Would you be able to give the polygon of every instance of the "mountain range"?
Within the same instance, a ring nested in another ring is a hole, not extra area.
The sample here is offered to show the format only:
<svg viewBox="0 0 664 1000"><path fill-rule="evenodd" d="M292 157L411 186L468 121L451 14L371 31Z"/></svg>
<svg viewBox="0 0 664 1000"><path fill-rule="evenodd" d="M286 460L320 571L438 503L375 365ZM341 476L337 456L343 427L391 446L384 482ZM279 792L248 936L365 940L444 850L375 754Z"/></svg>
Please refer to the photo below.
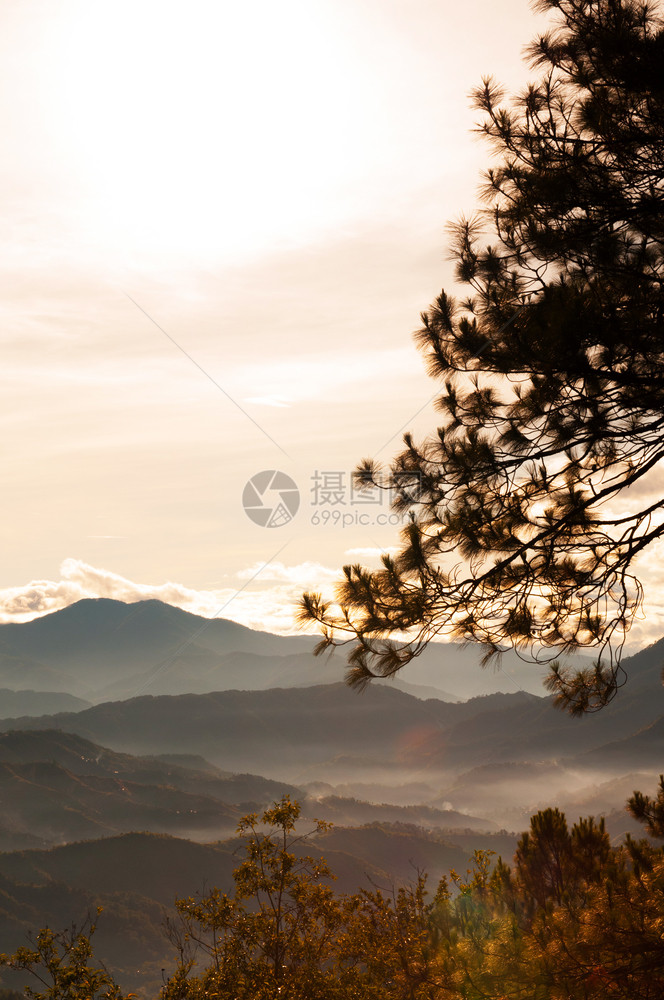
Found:
<svg viewBox="0 0 664 1000"><path fill-rule="evenodd" d="M443 673L453 658L467 651L448 643L427 652L431 664L416 663L427 686L412 685L409 692L389 683L372 685L361 695L342 684L343 665L339 658L313 659L311 636L274 636L225 621L202 619L153 600L130 605L108 600L87 600L33 622L0 626L0 679L8 657L12 668L19 659L41 665L54 691L70 686L78 696L72 710L18 715L19 702L1 712L0 729L60 729L122 752L141 755L194 754L229 772L247 771L300 786L319 781L345 792L373 787L372 797L408 804L439 799L447 787L453 789L452 806L457 807L460 776L491 765L519 763L526 767L546 762L559 768L559 784L572 791L632 772L657 772L664 748L664 700L660 678L664 652L664 639L626 661L627 682L610 705L597 714L575 719L553 708L550 698L522 691L487 694L465 700L423 697L435 688L434 658ZM203 664L217 657L206 677L221 684L217 690L171 694L147 693L86 704L79 696L119 687L137 689L149 674L153 688L202 682ZM493 676L464 665L444 683L462 691L466 675L481 679ZM398 792L406 785L415 789L411 801ZM331 675L337 683L318 684L321 667L325 681ZM509 813L488 816L503 823ZM528 809L531 795L521 804Z"/></svg>
<svg viewBox="0 0 664 1000"><path fill-rule="evenodd" d="M98 940L100 953L127 987L154 996L169 954L161 923L176 896L217 884L228 889L238 843L234 833L239 818L288 794L301 802L304 824L318 817L336 825L317 845L340 876L338 887L353 889L369 881L387 886L411 879L418 867L436 878L452 866L463 869L472 851L483 846L509 859L531 812L554 804L566 810L571 820L590 813L604 815L612 837L643 832L623 807L634 788L653 793L664 753L663 640L625 661L626 681L613 702L599 713L575 720L555 709L541 687L542 670L506 655L498 672L480 670L478 650L449 643L432 644L395 682L373 683L361 694L343 684L345 665L341 656L314 658L312 636L275 636L222 620L202 619L153 600L130 605L108 600L87 600L33 622L0 626L0 928L3 950L24 942L26 932L47 923L60 928L104 905Z"/></svg>
<svg viewBox="0 0 664 1000"><path fill-rule="evenodd" d="M433 699L423 700L385 685L371 686L361 695L342 684L260 690L229 690L200 694L145 696L98 704L75 712L0 720L0 729L60 729L131 754L196 753L226 770L251 770L297 783L316 778L340 781L388 773L391 777L453 773L489 762L563 760L581 770L640 764L654 767L660 757L664 728L662 696L647 667L650 650L633 658L631 680L615 701L601 712L578 720L555 709L550 699L526 694L495 694L454 703Z"/></svg>
<svg viewBox="0 0 664 1000"><path fill-rule="evenodd" d="M314 657L313 650L320 638L308 635L284 636L253 630L228 620L202 618L153 599L130 604L108 599L85 599L58 611L25 623L0 624L0 686L13 690L28 689L39 692L68 692L93 702L153 694L205 693L210 691L315 685L343 681L346 665L342 655ZM496 669L480 670L480 650L451 643L433 643L408 667L408 673L392 684L415 695L454 701L486 693L524 691L541 694L544 668L524 663L514 653L505 654Z"/></svg>

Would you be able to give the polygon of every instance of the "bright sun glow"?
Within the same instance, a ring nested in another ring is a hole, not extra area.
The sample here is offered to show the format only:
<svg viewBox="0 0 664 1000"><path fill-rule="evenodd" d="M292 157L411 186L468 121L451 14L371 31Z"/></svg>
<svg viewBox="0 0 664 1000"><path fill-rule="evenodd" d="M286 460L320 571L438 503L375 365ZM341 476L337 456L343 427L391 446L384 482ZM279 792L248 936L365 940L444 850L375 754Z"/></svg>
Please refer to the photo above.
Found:
<svg viewBox="0 0 664 1000"><path fill-rule="evenodd" d="M249 4L195 0L190 4L127 0L92 4L73 0L62 7L48 55L50 117L54 141L77 174L78 198L85 204L86 224L107 242L133 250L200 250L222 255L300 238L320 226L340 224L355 195L348 191L359 160L381 156L371 129L371 105L381 98L362 67L360 58L335 25L334 12L327 2L257 0Z"/></svg>

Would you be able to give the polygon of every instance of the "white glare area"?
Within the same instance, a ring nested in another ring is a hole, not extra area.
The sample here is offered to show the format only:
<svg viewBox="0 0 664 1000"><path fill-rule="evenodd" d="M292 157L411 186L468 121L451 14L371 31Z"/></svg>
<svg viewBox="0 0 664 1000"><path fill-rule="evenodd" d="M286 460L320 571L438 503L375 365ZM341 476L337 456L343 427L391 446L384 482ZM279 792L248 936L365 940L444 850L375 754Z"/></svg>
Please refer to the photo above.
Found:
<svg viewBox="0 0 664 1000"><path fill-rule="evenodd" d="M358 188L358 162L370 188L370 165L383 159L390 140L380 108L383 96L351 39L336 27L333 5L305 0L258 0L252 3L156 3L151 0L81 3L67 2L51 23L46 55L48 119L54 145L72 168L92 239L138 251L194 251L236 255L278 243L297 243L318 228L340 224L368 194Z"/></svg>

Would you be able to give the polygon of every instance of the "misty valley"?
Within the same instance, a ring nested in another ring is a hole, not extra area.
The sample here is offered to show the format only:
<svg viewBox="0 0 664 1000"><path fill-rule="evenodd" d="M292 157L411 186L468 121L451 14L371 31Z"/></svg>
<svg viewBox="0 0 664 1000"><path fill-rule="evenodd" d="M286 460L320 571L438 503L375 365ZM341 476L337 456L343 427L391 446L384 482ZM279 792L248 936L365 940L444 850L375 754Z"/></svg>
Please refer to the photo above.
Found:
<svg viewBox="0 0 664 1000"><path fill-rule="evenodd" d="M89 599L28 623L0 625L0 799L0 933L4 951L20 947L37 928L76 925L102 906L94 949L123 988L154 997L174 961L163 927L176 899L217 887L229 892L238 856L237 824L248 812L259 812L287 795L302 808L298 829L307 832L321 819L334 825L313 837L308 849L328 859L341 892L411 885L423 871L435 882L451 870L464 871L474 851L490 851L510 863L520 836L537 810L558 806L572 823L585 816L603 817L613 843L643 830L624 808L635 788L650 793L656 785L664 743L660 677L664 639L626 661L627 681L619 697L600 713L575 719L555 709L542 693L540 669L507 654L499 671L480 670L478 652L447 643L432 644L399 681L375 683L360 694L344 685L344 659L313 657L314 636L274 636L219 619L205 620L154 600L133 604ZM16 988L27 980L3 969L3 987Z"/></svg>

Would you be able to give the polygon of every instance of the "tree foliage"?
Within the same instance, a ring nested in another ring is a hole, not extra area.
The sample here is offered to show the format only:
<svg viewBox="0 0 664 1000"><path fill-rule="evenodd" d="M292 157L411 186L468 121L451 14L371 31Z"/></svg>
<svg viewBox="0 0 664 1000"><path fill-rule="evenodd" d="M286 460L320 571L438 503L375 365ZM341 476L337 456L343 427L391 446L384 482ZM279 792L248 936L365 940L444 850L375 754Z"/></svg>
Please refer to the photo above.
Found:
<svg viewBox="0 0 664 1000"><path fill-rule="evenodd" d="M96 922L88 921L81 927L73 926L63 931L56 932L47 927L41 929L32 944L20 947L12 954L0 954L0 966L19 972L27 972L39 985L39 990L25 987L25 996L37 1000L128 1000L136 994L125 994L116 983L111 974L93 958L92 938L96 930Z"/></svg>
<svg viewBox="0 0 664 1000"><path fill-rule="evenodd" d="M532 817L529 830L520 837L513 865L492 861L491 852L476 851L466 874L452 873L428 896L426 876L420 872L412 886L336 895L330 881L334 878L325 860L305 853L305 837L296 828L300 807L285 796L259 818L254 813L241 820L242 856L234 874L235 890L231 896L216 889L177 902L179 921L169 925L178 963L160 993L161 1000L458 1000L658 1000L664 995L664 849L642 839L612 846L602 820L581 819L570 828L559 809L545 809ZM48 927L39 932L36 946L0 957L0 964L35 974L43 991L26 993L37 1000L124 1000L125 996L92 956L91 929L55 934ZM661 787L656 801L635 792L629 807L652 829L652 810L662 797Z"/></svg>
<svg viewBox="0 0 664 1000"><path fill-rule="evenodd" d="M664 994L664 851L643 840L612 847L602 820L581 819L570 828L559 809L545 809L532 817L530 829L520 837L513 865L492 862L491 852L476 851L467 872L442 881L430 899L425 875L419 875L413 885L388 892L377 890L337 896L329 885L321 888L317 877L330 877L327 864L295 850L298 806L286 799L264 814L267 830L258 833L255 815L248 818L244 859L236 871L236 891L233 897L213 892L179 903L185 934L179 967L162 992L162 1000L200 1000L204 997L306 1000L488 1000L656 1000ZM198 969L194 953L186 951L191 943L198 951Z"/></svg>
<svg viewBox="0 0 664 1000"><path fill-rule="evenodd" d="M178 967L162 991L162 1000L201 1000L210 996L225 1000L424 1000L436 958L428 945L429 914L433 904L426 904L424 878L420 878L412 889L401 888L390 896L380 891L343 895L335 894L330 883L334 877L325 861L301 852L304 836L295 829L301 809L286 796L260 817L252 813L240 822L244 858L234 872L235 890L232 896L215 889L205 894L176 901L181 920L170 925L170 933L179 953ZM315 833L323 833L329 824L316 822Z"/></svg>
<svg viewBox="0 0 664 1000"><path fill-rule="evenodd" d="M287 797L264 812L261 823L256 813L243 818L238 831L244 839L244 858L234 872L235 893L231 896L214 888L209 894L176 901L182 923L171 925L171 936L177 945L180 956L177 970L163 991L164 1000L195 1000L209 996L263 1000L268 998L309 996L314 1000L326 996L326 967L340 923L340 914L328 883L332 876L326 862L296 853L296 847L303 839L295 830L300 808ZM317 822L316 831L321 832L326 826Z"/></svg>
<svg viewBox="0 0 664 1000"><path fill-rule="evenodd" d="M490 933L473 937L467 934L458 941L453 955L456 969L457 996L498 1000L578 1000L603 1000L608 996L628 1000L654 1000L664 993L664 950L660 933L664 916L664 853L647 842L631 842L612 848L601 821L581 820L569 830L565 816L551 808L533 816L530 830L522 836L512 868L500 862L482 887L480 901L491 918Z"/></svg>
<svg viewBox="0 0 664 1000"><path fill-rule="evenodd" d="M656 5L638 0L539 0L533 7L553 14L554 26L531 45L528 56L541 77L510 101L490 78L473 95L496 159L485 175L484 209L453 226L450 251L465 298L456 299L443 290L425 314L416 337L432 376L444 384L437 402L443 421L433 436L421 442L406 434L405 448L387 470L368 459L356 471L357 484L390 489L397 510L410 512L399 555L385 558L379 572L347 565L334 607L312 593L302 599L301 620L322 624L323 645L351 642L349 683L362 687L374 676L392 676L440 634L484 644L489 658L509 646L546 661L582 646L598 647L596 666L576 672L553 660L548 683L558 702L576 714L597 709L613 697L621 681L620 658L624 637L642 602L642 587L634 573L634 559L664 532L663 501L644 479L664 457L664 59L664 31Z"/></svg>

